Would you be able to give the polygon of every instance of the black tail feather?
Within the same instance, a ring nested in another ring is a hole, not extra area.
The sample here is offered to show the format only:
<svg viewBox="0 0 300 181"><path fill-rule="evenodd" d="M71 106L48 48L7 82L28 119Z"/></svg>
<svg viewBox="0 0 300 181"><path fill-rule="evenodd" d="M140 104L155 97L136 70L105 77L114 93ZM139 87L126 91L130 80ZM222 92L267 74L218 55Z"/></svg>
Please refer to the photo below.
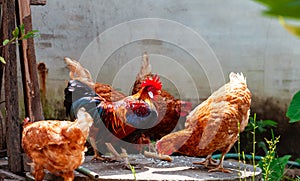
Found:
<svg viewBox="0 0 300 181"><path fill-rule="evenodd" d="M68 86L67 86L64 91L65 95L64 105L66 109L66 116L70 116L71 120L77 119L76 118L76 114L77 110L75 109L74 111L74 107L73 103L77 101L77 105L76 107L79 109L81 107L86 107L82 105L83 106L78 105L81 101L78 102L77 100L78 100L85 97L85 98L90 99L98 96L92 89L85 84L77 80L71 80L68 82ZM84 104L84 102L81 103Z"/></svg>

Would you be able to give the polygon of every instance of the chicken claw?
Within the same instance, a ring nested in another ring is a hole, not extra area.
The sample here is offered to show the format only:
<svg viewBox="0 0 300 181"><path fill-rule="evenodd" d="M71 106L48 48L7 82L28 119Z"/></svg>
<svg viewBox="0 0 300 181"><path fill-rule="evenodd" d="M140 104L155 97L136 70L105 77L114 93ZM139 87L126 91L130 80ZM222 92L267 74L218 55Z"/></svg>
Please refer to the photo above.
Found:
<svg viewBox="0 0 300 181"><path fill-rule="evenodd" d="M101 161L110 161L110 159L103 157L97 152L95 152L95 154L91 160L94 161L98 160Z"/></svg>
<svg viewBox="0 0 300 181"><path fill-rule="evenodd" d="M210 166L217 166L217 161L211 158L212 155L208 155L204 161L200 162L193 162L193 164L205 165L203 166L206 168L208 168Z"/></svg>
<svg viewBox="0 0 300 181"><path fill-rule="evenodd" d="M144 156L150 158L154 158L159 159L163 161L166 161L171 162L172 160L172 158L168 155L164 155L151 152L145 151L144 152Z"/></svg>
<svg viewBox="0 0 300 181"><path fill-rule="evenodd" d="M212 169L208 170L208 172L220 172L227 173L231 173L233 172L227 169L224 169L222 165L218 165L217 167Z"/></svg>

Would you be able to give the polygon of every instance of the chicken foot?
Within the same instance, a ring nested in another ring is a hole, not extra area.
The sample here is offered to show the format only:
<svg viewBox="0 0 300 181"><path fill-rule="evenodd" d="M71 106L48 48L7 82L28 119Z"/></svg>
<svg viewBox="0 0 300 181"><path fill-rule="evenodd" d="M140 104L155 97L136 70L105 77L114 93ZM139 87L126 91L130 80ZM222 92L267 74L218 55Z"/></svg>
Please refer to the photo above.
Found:
<svg viewBox="0 0 300 181"><path fill-rule="evenodd" d="M226 169L224 169L223 164L224 159L226 154L231 148L234 144L236 142L232 142L229 146L223 148L225 149L222 149L222 154L220 159L219 164L217 164L215 168L210 169L208 172L218 172L229 173L233 173L230 170ZM212 154L207 156L209 157L207 158L211 158Z"/></svg>
<svg viewBox="0 0 300 181"><path fill-rule="evenodd" d="M171 162L172 160L172 158L168 155L157 154L156 152L152 152L144 151L144 156L149 158L160 159L160 160L165 161Z"/></svg>
<svg viewBox="0 0 300 181"><path fill-rule="evenodd" d="M223 164L224 158L227 152L224 153L223 151L219 164L214 168L209 170L208 172L221 172L228 173L232 173L230 170L226 169L223 168Z"/></svg>
<svg viewBox="0 0 300 181"><path fill-rule="evenodd" d="M225 148L221 150L222 152L222 153L219 164L214 168L209 170L209 172L220 172L229 173L233 173L230 170L226 169L223 168L223 163L226 153L228 153L228 152L231 148L234 145L235 141L233 142L229 145L227 147L223 147Z"/></svg>
<svg viewBox="0 0 300 181"><path fill-rule="evenodd" d="M122 152L120 155L114 148L111 143L105 143L108 149L114 156L114 158L111 158L117 161L124 161L125 163L124 167L127 169L131 170L132 169L132 165L130 164L127 152L124 148L121 148Z"/></svg>
<svg viewBox="0 0 300 181"><path fill-rule="evenodd" d="M209 168L209 166L217 166L218 165L216 160L211 158L212 156L212 154L211 154L207 156L204 161L200 162L193 162L193 164L197 164L202 165L206 168Z"/></svg>
<svg viewBox="0 0 300 181"><path fill-rule="evenodd" d="M97 148L96 144L96 140L92 137L90 137L90 143L92 147L94 152L94 156L93 156L92 160L107 161L112 161L112 159L103 157L98 151Z"/></svg>

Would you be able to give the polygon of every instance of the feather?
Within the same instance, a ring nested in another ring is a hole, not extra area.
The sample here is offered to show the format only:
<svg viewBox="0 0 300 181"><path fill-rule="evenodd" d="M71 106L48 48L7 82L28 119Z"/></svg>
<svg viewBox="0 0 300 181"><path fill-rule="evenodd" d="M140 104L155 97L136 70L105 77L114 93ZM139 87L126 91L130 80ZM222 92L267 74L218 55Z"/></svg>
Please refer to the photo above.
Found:
<svg viewBox="0 0 300 181"><path fill-rule="evenodd" d="M139 73L137 75L136 80L142 79L147 76L147 75L151 73L151 65L149 64L148 55L146 52L143 55L143 59L141 67Z"/></svg>

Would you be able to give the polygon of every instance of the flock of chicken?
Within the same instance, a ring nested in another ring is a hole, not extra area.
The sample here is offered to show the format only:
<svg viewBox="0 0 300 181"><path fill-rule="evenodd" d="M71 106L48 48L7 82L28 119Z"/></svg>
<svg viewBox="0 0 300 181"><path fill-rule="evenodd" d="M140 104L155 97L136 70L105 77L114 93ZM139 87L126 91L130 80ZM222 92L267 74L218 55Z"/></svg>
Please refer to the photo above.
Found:
<svg viewBox="0 0 300 181"><path fill-rule="evenodd" d="M147 54L144 54L142 66L134 84L131 97L113 89L110 85L94 82L89 72L77 61L65 58L65 62L70 72L70 79L66 88L64 104L67 115L71 117L70 121L40 121L31 123L28 117L24 119L22 138L22 145L25 152L32 160L33 174L36 180L42 180L44 176L44 168L66 180L74 180L74 170L84 162L84 156L86 139L89 139L95 154L94 159L107 161L108 157L103 156L105 146L108 142L117 147L131 146L136 152L141 152L144 146L148 144L151 149L151 141L156 141L155 150L159 155L170 155L175 152L190 156L207 156L205 161L193 164L201 164L213 171L231 172L223 167L223 158L237 140L238 133L244 130L248 122L251 100L251 94L248 88L243 74L229 73L230 81L216 91L206 100L192 110L191 103L174 98L171 94L164 90L159 76L152 74ZM181 116L186 116L185 128L177 132L172 132ZM222 151L222 157L218 163L210 157L216 151Z"/></svg>

